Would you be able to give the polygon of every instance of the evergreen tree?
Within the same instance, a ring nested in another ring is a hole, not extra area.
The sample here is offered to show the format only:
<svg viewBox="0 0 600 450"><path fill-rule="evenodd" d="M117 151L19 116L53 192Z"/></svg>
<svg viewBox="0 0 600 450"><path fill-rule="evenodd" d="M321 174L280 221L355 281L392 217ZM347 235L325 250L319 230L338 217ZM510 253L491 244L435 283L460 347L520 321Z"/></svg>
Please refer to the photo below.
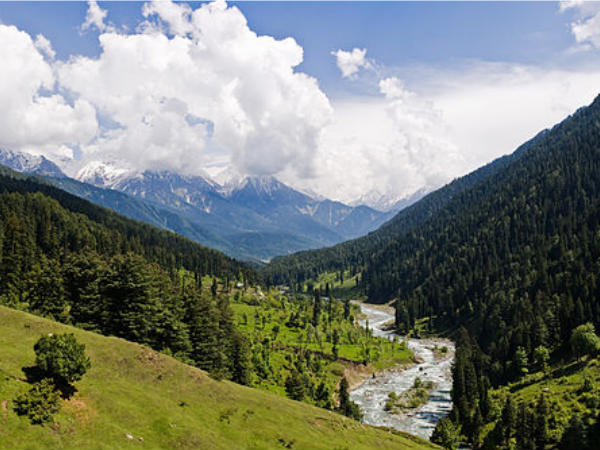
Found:
<svg viewBox="0 0 600 450"><path fill-rule="evenodd" d="M568 426L563 433L559 446L559 450L578 450L585 449L587 444L586 431L583 423L579 415L575 414L571 419Z"/></svg>
<svg viewBox="0 0 600 450"><path fill-rule="evenodd" d="M315 289L314 292L313 314L312 320L312 324L315 328L318 326L321 310L321 303L319 289Z"/></svg>
<svg viewBox="0 0 600 450"><path fill-rule="evenodd" d="M306 383L304 378L299 371L293 370L286 379L285 384L285 389L287 394L291 399L301 401L305 398L307 389Z"/></svg>
<svg viewBox="0 0 600 450"><path fill-rule="evenodd" d="M316 390L314 400L315 398L316 405L322 408L327 409L332 409L331 392L323 381L321 381Z"/></svg>
<svg viewBox="0 0 600 450"><path fill-rule="evenodd" d="M510 449L510 441L515 429L516 413L515 409L514 404L510 395L506 399L504 406L502 410L501 415L502 435L505 447Z"/></svg>
<svg viewBox="0 0 600 450"><path fill-rule="evenodd" d="M346 416L360 421L362 418L362 414L358 405L354 402L350 400L349 395L349 385L345 376L341 380L338 393L339 400L339 404L338 411L342 414Z"/></svg>
<svg viewBox="0 0 600 450"><path fill-rule="evenodd" d="M534 357L535 363L538 369L544 372L547 372L549 368L549 363L550 357L548 349L545 346L541 345L534 350Z"/></svg>
<svg viewBox="0 0 600 450"><path fill-rule="evenodd" d="M244 385L251 385L252 381L252 366L250 356L250 346L246 337L237 331L234 331L232 338L232 361L233 365L232 376L232 381Z"/></svg>
<svg viewBox="0 0 600 450"><path fill-rule="evenodd" d="M454 423L448 418L442 418L436 425L430 440L447 450L456 450L460 444L460 428L456 427Z"/></svg>
<svg viewBox="0 0 600 450"><path fill-rule="evenodd" d="M547 402L546 396L542 393L538 399L536 406L535 414L534 435L534 441L537 450L544 450L548 441L548 422L549 406Z"/></svg>

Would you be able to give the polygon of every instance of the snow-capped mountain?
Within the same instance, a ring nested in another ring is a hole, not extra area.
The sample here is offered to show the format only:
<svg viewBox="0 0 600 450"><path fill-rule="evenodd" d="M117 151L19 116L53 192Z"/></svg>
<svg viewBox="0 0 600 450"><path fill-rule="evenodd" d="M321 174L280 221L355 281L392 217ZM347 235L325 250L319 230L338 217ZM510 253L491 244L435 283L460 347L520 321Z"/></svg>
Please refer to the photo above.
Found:
<svg viewBox="0 0 600 450"><path fill-rule="evenodd" d="M377 228L391 217L390 213L383 213L366 206L351 206L325 199L316 199L285 184L271 176L252 177L229 171L216 177L219 182L206 174L190 176L168 171L136 170L117 161L92 161L77 171L76 180L66 177L55 164L45 158L4 151L0 155L0 162L20 171L41 174L63 189L112 209L124 215L175 231L238 258L260 260L268 260L274 256L312 248L327 246L365 234Z"/></svg>
<svg viewBox="0 0 600 450"><path fill-rule="evenodd" d="M329 200L318 200L294 189L271 176L244 176L231 169L224 170L213 178L207 176L186 176L167 171L151 171L135 172L118 170L110 164L95 163L83 168L78 175L79 180L121 191L138 198L166 207L206 226L215 232L230 236L240 233L247 233L247 239L261 241L264 233L275 234L287 233L303 240L311 247L329 245L359 236L373 230L392 216L365 206L351 206Z"/></svg>
<svg viewBox="0 0 600 450"><path fill-rule="evenodd" d="M75 177L79 181L91 184L99 187L112 188L122 179L129 177L136 172L132 169L128 169L116 162L95 161L91 161L78 171Z"/></svg>
<svg viewBox="0 0 600 450"><path fill-rule="evenodd" d="M409 206L419 200L429 192L430 190L426 188L422 188L409 195L402 195L404 196L394 195L389 193L383 194L377 190L372 190L349 203L350 205L355 206L367 205L370 207L379 211L395 211L397 212Z"/></svg>
<svg viewBox="0 0 600 450"><path fill-rule="evenodd" d="M27 153L17 152L7 149L0 148L0 163L20 172L37 175L61 178L66 176L57 165L43 156L39 155L35 155Z"/></svg>

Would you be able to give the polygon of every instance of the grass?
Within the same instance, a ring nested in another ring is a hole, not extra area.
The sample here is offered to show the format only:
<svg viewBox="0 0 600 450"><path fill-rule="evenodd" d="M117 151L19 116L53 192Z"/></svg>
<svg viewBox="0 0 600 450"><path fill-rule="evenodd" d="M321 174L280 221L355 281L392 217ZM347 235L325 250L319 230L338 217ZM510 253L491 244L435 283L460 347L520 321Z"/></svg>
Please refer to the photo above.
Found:
<svg viewBox="0 0 600 450"><path fill-rule="evenodd" d="M331 294L338 298L352 298L358 300L362 300L366 299L366 295L356 286L356 279L361 275L359 274L352 276L350 270L345 270L343 274L343 283L340 279L340 272L324 272L320 274L316 280L310 280L303 284L303 290L306 291L309 284L318 287L323 287L322 292L324 292L324 288L329 282Z"/></svg>
<svg viewBox="0 0 600 450"><path fill-rule="evenodd" d="M367 426L330 412L267 392L211 379L203 372L137 344L84 331L0 306L0 449L283 449L429 449L437 447L416 437ZM69 401L64 401L61 412L55 417L55 424L50 426L31 425L26 418L17 416L12 410L12 399L28 388L22 368L34 364L33 344L42 334L73 332L79 341L85 344L92 363L91 369L76 385L78 391Z"/></svg>
<svg viewBox="0 0 600 450"><path fill-rule="evenodd" d="M534 373L504 387L491 391L491 395L496 414L499 415L506 396L510 391L516 404L523 402L531 405L535 403L543 393L550 404L549 420L553 425L550 432L552 441L557 442L572 416L577 413L586 421L593 421L600 412L600 361L596 359L592 358L579 362L572 362L554 368L547 373L539 372ZM489 431L494 427L486 425L486 430Z"/></svg>
<svg viewBox="0 0 600 450"><path fill-rule="evenodd" d="M393 342L367 335L366 331L350 321L339 320L343 306L339 301L332 306L337 319L329 323L325 314L317 329L311 325L289 326L289 316L308 304L299 298L290 301L284 296L270 292L260 300L254 296L239 297L231 306L235 316L238 329L254 343L262 343L268 337L270 352L270 369L269 376L261 378L255 375L255 385L263 389L285 395L283 384L293 366L292 362L298 355L309 351L318 356L319 364L317 372L312 371L317 383L324 382L329 389L335 390L342 376L351 377L353 382L358 382L353 376L359 373L365 375L398 365L407 365L413 363L413 355L407 348L404 342ZM332 337L333 329L339 331L338 358L334 358ZM302 312L300 322L309 321L312 316L312 309ZM358 308L352 305L354 315L359 313ZM362 366L366 358L369 365ZM241 303L245 300L252 304ZM327 310L327 303L323 310Z"/></svg>

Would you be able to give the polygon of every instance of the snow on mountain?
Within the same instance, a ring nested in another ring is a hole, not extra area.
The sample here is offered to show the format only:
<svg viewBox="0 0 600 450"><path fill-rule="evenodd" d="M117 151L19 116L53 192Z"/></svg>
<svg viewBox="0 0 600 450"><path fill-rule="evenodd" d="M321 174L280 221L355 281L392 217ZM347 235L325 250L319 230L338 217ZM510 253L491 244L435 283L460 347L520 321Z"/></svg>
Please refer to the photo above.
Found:
<svg viewBox="0 0 600 450"><path fill-rule="evenodd" d="M365 205L377 210L385 212L392 211L398 211L413 204L429 192L430 190L426 188L422 188L409 195L396 195L389 193L383 194L377 190L372 190L353 201L349 202L350 205L355 206Z"/></svg>
<svg viewBox="0 0 600 450"><path fill-rule="evenodd" d="M95 161L91 161L78 171L75 177L79 181L91 184L99 187L108 188L112 188L120 181L135 175L135 171L117 162Z"/></svg>
<svg viewBox="0 0 600 450"><path fill-rule="evenodd" d="M0 148L0 163L9 167L14 170L25 173L59 178L63 178L66 176L56 164L42 156L21 152L17 152L7 149Z"/></svg>

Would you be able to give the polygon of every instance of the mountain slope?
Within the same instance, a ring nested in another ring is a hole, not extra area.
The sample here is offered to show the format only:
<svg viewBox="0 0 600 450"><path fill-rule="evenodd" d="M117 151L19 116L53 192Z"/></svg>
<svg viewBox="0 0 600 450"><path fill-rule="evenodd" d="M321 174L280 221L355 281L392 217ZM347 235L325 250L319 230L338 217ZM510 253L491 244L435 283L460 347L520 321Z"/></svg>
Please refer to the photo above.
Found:
<svg viewBox="0 0 600 450"><path fill-rule="evenodd" d="M56 323L21 312L0 307L0 402L3 406L0 415L3 425L0 429L0 448L57 449L113 449L117 448L188 449L209 448L214 449L249 448L278 449L282 448L311 449L352 448L357 449L432 449L437 447L420 439L369 427L336 414L265 392L211 379L203 372L139 345L115 338L109 338ZM71 400L66 401L57 418L57 425L45 427L31 425L28 420L17 416L11 409L10 400L26 388L22 368L34 364L33 344L42 334L73 332L79 341L84 343L92 363L91 369L76 386L78 391Z"/></svg>
<svg viewBox="0 0 600 450"><path fill-rule="evenodd" d="M578 413L583 423L600 425L600 395L592 379L574 390L581 401L563 410L556 405L551 392L541 391L536 399L522 403L516 423L503 424L500 414L503 405L493 398L490 386L510 386L509 396L521 389L512 383L540 381L523 377L528 373L538 371L537 377L549 379L540 386L553 386L567 383L566 375L576 374L578 380L587 378L585 366L570 362L581 358L571 341L574 329L588 322L598 330L600 326L600 284L598 280L600 256L600 96L592 104L579 110L552 129L541 133L510 156L488 167L484 177L479 170L459 182L476 176L476 183L463 183L463 188L448 195L448 187L436 192L399 215L370 237L382 239L365 250L360 283L371 301L380 302L396 299L396 327L404 333L415 326L440 332L454 332L457 339L453 392L454 410L451 418L459 423L472 448L481 448L485 437L487 449L514 448L506 442L514 438L517 448L556 448L570 416ZM578 449L597 448L598 440L592 440L589 448L582 435ZM540 358L552 363L554 371L542 372ZM316 271L332 263L325 259L314 264ZM441 201L436 208L424 209L437 196ZM487 436L493 421L500 425L495 429L496 435ZM389 233L401 223L406 224L403 232ZM339 264L347 264L340 250ZM589 352L593 358L598 352L592 348ZM523 398L515 395L515 402Z"/></svg>
<svg viewBox="0 0 600 450"><path fill-rule="evenodd" d="M57 165L43 156L39 156L16 152L6 149L0 148L0 164L5 165L17 171L29 174L33 174L43 176L49 176L59 178L63 178L66 176Z"/></svg>
<svg viewBox="0 0 600 450"><path fill-rule="evenodd" d="M515 153L501 157L477 170L463 177L457 179L445 186L427 195L417 202L402 210L377 229L365 236L327 248L299 252L292 255L275 258L264 270L265 275L274 284L286 283L292 286L297 282L303 282L310 279L317 279L319 275L326 272L337 271L345 269L355 271L366 266L372 255L383 248L392 240L410 232L433 216L449 202L453 197L470 188L486 178L504 168L521 153L545 133L541 133L528 143L522 145Z"/></svg>
<svg viewBox="0 0 600 450"><path fill-rule="evenodd" d="M34 245L41 246L40 250L56 252L58 244L62 245L63 253L68 251L77 252L85 248L107 254L132 251L166 268L174 269L181 267L191 271L213 272L217 275L237 277L241 272L251 277L253 271L236 261L214 250L202 246L174 233L156 228L124 217L57 188L45 180L21 174L0 165L0 194L6 198L1 206L4 220L0 223L3 232L0 237L5 238L7 230L20 227L17 235L29 244L32 238ZM41 208L48 208L48 214L40 215L31 211L31 220L22 215L37 202ZM9 221L10 217L15 217L15 223ZM56 218L61 223L53 223ZM31 231L32 237L26 235ZM53 231L57 235L50 236Z"/></svg>
<svg viewBox="0 0 600 450"><path fill-rule="evenodd" d="M272 177L241 177L223 186L206 176L187 176L167 171L137 171L115 163L92 161L79 171L76 180L67 177L59 167L44 157L0 149L0 162L19 172L43 176L62 189L132 218L182 234L195 241L237 258L252 261L265 261L276 255L287 254L301 250L329 245L362 235L384 223L391 215L364 206L354 207L327 200L316 200L287 186Z"/></svg>

